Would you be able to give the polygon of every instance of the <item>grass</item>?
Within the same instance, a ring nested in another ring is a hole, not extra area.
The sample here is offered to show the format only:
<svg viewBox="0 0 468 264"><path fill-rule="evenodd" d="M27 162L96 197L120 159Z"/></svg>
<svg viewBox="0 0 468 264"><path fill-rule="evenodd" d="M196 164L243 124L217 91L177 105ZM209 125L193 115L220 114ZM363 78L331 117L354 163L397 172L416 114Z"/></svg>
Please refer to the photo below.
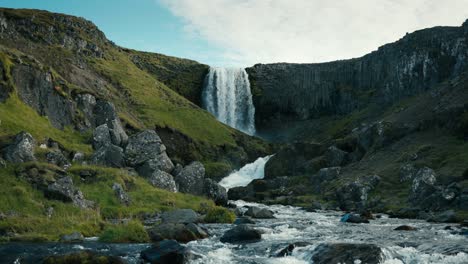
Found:
<svg viewBox="0 0 468 264"><path fill-rule="evenodd" d="M99 239L100 242L115 243L120 243L149 242L149 237L144 227L140 222L136 221L132 221L126 224L116 225L110 225L106 226Z"/></svg>
<svg viewBox="0 0 468 264"><path fill-rule="evenodd" d="M205 222L210 223L232 223L234 222L236 217L234 213L225 208L221 207L214 207L209 210L204 219Z"/></svg>

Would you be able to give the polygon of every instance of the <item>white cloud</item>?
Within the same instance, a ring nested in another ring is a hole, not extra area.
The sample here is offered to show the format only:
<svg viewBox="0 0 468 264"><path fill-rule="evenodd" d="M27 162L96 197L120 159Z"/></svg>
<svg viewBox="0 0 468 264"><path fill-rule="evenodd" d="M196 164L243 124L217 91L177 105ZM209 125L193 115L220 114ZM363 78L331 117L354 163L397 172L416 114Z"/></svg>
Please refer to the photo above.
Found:
<svg viewBox="0 0 468 264"><path fill-rule="evenodd" d="M186 22L186 31L207 40L207 41L225 51L220 55L226 64L249 65L256 63L287 62L320 62L361 56L384 44L395 41L407 33L423 28L441 25L459 26L468 16L468 0L271 0L159 0L175 14Z"/></svg>

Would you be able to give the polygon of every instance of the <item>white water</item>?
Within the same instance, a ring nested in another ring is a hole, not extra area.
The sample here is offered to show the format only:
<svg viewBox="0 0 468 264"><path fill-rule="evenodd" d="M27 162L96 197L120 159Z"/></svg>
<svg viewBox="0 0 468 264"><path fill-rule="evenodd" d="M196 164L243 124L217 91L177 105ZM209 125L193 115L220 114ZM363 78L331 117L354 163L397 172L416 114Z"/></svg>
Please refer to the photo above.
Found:
<svg viewBox="0 0 468 264"><path fill-rule="evenodd" d="M255 134L255 121L254 117L255 113L247 72L241 68L223 68L211 67L206 78L202 96L204 108L214 115L220 121L232 127L240 130L250 135Z"/></svg>
<svg viewBox="0 0 468 264"><path fill-rule="evenodd" d="M219 184L227 189L248 185L250 182L256 179L262 179L264 176L264 170L266 162L273 156L268 156L259 158L254 162L246 165L239 170L232 173L220 181Z"/></svg>

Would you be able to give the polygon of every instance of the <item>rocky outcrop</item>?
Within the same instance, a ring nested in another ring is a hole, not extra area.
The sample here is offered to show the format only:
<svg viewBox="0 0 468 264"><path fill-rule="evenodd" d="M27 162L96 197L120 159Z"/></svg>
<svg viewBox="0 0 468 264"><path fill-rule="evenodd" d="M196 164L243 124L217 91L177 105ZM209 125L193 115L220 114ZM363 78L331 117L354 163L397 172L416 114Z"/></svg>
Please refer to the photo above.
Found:
<svg viewBox="0 0 468 264"><path fill-rule="evenodd" d="M46 154L46 159L48 163L53 164L64 169L68 169L71 165L71 164L67 158L65 156L58 148L47 153Z"/></svg>
<svg viewBox="0 0 468 264"><path fill-rule="evenodd" d="M14 163L20 163L32 161L35 161L36 159L34 155L35 141L31 134L25 132L21 132L15 136L13 143L6 147L3 151L3 155L6 161Z"/></svg>
<svg viewBox="0 0 468 264"><path fill-rule="evenodd" d="M56 180L55 182L47 186L47 188L45 191L45 196L51 199L59 200L65 202L71 202L78 207L83 208L90 208L94 206L94 203L85 199L83 193L73 185L72 177L67 176Z"/></svg>
<svg viewBox="0 0 468 264"><path fill-rule="evenodd" d="M464 27L439 27L422 30L407 35L396 42L382 46L378 50L360 58L326 63L308 64L290 64L286 63L266 64L259 64L247 69L251 83L254 102L256 109L256 122L259 129L290 120L302 120L329 114L345 114L357 109L363 108L373 101L383 105L387 105L408 96L417 94L467 69L468 46L466 26Z"/></svg>
<svg viewBox="0 0 468 264"><path fill-rule="evenodd" d="M173 178L173 176L165 172L160 170L155 170L148 179L149 182L155 187L167 190L172 192L176 192L178 191L177 186Z"/></svg>
<svg viewBox="0 0 468 264"><path fill-rule="evenodd" d="M110 136L112 144L119 146L125 146L128 140L128 137L121 123L117 113L113 104L110 102L103 100L97 100L93 110L94 112L94 118L95 126L98 127L102 125L106 124L109 131Z"/></svg>
<svg viewBox="0 0 468 264"><path fill-rule="evenodd" d="M380 177L376 175L371 176L363 177L351 182L346 183L340 187L336 190L336 194L337 200L339 204L340 209L345 210L360 210L365 209L368 205L368 200L369 192L374 189L378 185L380 181Z"/></svg>
<svg viewBox="0 0 468 264"><path fill-rule="evenodd" d="M103 166L110 167L120 168L125 166L125 159L124 152L122 148L114 145L108 145L100 148L92 155L91 159L91 163L94 164Z"/></svg>

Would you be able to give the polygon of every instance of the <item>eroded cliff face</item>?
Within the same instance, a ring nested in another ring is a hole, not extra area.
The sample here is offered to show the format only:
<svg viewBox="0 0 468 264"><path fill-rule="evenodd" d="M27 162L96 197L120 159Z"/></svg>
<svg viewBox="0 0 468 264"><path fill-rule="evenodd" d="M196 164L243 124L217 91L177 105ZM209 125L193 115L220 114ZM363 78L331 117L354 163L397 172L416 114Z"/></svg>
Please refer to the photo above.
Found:
<svg viewBox="0 0 468 264"><path fill-rule="evenodd" d="M261 129L269 126L273 123L288 121L304 120L325 115L346 114L375 102L384 107L403 98L420 93L449 78L456 76L468 68L468 21L460 27L437 27L418 31L407 35L396 42L382 46L378 50L360 58L326 63L310 64L293 64L287 63L265 64L259 64L247 69L251 80L256 110L256 125Z"/></svg>

